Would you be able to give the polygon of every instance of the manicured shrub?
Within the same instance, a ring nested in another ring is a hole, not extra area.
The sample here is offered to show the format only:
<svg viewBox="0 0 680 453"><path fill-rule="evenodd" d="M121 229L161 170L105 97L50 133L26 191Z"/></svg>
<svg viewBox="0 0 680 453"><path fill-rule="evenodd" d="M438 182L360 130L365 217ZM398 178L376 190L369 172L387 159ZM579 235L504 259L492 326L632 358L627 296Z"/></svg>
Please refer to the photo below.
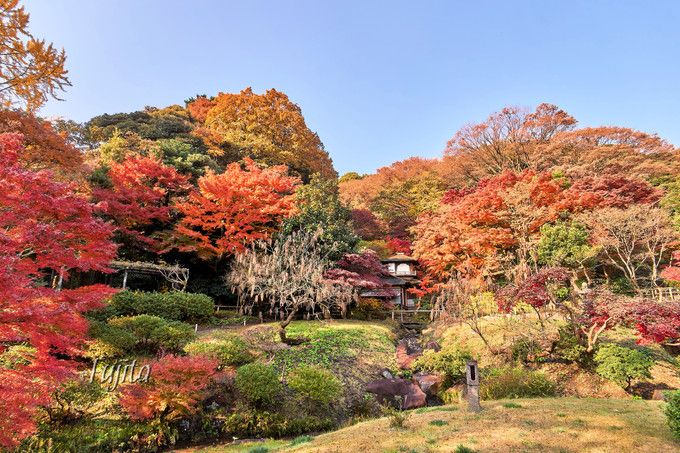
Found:
<svg viewBox="0 0 680 453"><path fill-rule="evenodd" d="M184 346L195 338L195 332L191 325L177 321L168 321L156 316L144 315L124 317L110 319L103 331L106 336L98 336L95 332L94 337L107 343L126 351L135 350L153 353L160 351L180 351ZM132 340L132 346L128 345L130 336ZM124 344L120 342L124 339Z"/></svg>
<svg viewBox="0 0 680 453"><path fill-rule="evenodd" d="M596 372L603 377L616 383L625 389L629 389L634 381L651 378L650 370L654 363L654 361L650 354L646 351L628 348L613 344L603 344L597 350L594 357L596 365Z"/></svg>
<svg viewBox="0 0 680 453"><path fill-rule="evenodd" d="M666 396L666 406L664 411L671 431L676 439L680 440L680 391L677 390L672 392L668 392Z"/></svg>
<svg viewBox="0 0 680 453"><path fill-rule="evenodd" d="M334 376L331 372L319 367L313 366L301 366L290 373L287 380L290 387L309 401L323 405L327 405L339 399L342 393L342 385L339 379Z"/></svg>
<svg viewBox="0 0 680 453"><path fill-rule="evenodd" d="M275 369L271 366L260 363L252 363L240 367L237 371L235 381L236 387L240 394L252 405L259 407L272 404L276 398L282 392L282 385L277 374Z"/></svg>
<svg viewBox="0 0 680 453"><path fill-rule="evenodd" d="M159 292L121 291L113 296L107 310L112 311L117 316L154 315L169 320L181 321L195 323L206 322L213 314L215 309L213 300L208 296L204 294L189 293L177 291L163 293Z"/></svg>
<svg viewBox="0 0 680 453"><path fill-rule="evenodd" d="M483 399L523 398L528 397L546 397L555 395L555 385L542 373L529 370L520 367L510 368L512 367L484 370L480 381L481 383L480 394Z"/></svg>
<svg viewBox="0 0 680 453"><path fill-rule="evenodd" d="M460 348L454 345L449 345L437 352L433 350L427 350L413 363L413 369L417 371L423 371L441 374L444 378L443 386L447 387L462 379L465 376L466 362L471 359L471 354L467 351Z"/></svg>
<svg viewBox="0 0 680 453"><path fill-rule="evenodd" d="M220 367L235 366L240 366L252 362L255 358L249 351L247 343L239 337L235 336L224 337L213 339L206 341L197 341L187 344L184 349L189 355L205 355L216 358L220 362Z"/></svg>
<svg viewBox="0 0 680 453"><path fill-rule="evenodd" d="M87 353L87 357L101 359L122 357L127 354L131 353L137 341L135 335L127 329L104 322L93 321L90 325L90 335L93 339L88 342Z"/></svg>

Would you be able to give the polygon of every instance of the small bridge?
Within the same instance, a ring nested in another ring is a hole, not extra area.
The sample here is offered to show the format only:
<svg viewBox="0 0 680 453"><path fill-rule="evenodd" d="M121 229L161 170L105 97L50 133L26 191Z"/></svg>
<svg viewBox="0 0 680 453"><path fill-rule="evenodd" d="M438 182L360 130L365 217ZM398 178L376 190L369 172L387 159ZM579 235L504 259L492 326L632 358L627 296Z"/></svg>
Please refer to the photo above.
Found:
<svg viewBox="0 0 680 453"><path fill-rule="evenodd" d="M418 309L394 309L389 312L392 320L401 324L404 328L421 331L432 321L438 319L441 313L441 310Z"/></svg>

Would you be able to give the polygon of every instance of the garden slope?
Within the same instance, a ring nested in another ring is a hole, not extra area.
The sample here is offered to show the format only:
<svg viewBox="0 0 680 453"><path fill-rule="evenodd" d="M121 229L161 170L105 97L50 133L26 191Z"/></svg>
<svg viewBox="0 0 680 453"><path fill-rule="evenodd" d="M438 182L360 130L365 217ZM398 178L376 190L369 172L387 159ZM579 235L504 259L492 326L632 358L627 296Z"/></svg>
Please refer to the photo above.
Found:
<svg viewBox="0 0 680 453"><path fill-rule="evenodd" d="M234 447L214 447L202 451L214 453L248 451L258 445L269 449L260 451L311 453L352 452L450 452L463 445L481 453L518 451L529 452L626 452L651 451L659 453L679 451L680 445L673 441L663 413L663 403L655 401L559 398L561 399L523 399L508 401L491 401L483 403L484 409L479 415L451 406L416 410L408 421L407 428L400 430L389 428L389 419L385 418L360 423L338 431L320 435L308 442L292 446L290 442L279 441L266 444L251 444Z"/></svg>

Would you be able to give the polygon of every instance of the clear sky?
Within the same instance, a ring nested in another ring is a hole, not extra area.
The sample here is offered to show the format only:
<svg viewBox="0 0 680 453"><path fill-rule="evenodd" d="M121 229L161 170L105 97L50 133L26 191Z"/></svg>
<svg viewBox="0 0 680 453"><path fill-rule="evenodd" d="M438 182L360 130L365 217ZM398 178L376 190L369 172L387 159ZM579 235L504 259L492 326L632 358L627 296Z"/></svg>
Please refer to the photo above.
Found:
<svg viewBox="0 0 680 453"><path fill-rule="evenodd" d="M439 157L447 140L465 123L480 121L505 105L533 106L541 102L555 103L575 116L584 125L620 125L656 133L680 146L680 1L386 1L274 0L270 1L90 0L24 0L34 33L66 49L72 86L63 96L66 102L50 102L41 113L84 121L97 114L135 111L147 105L163 106L180 102L193 95L237 92L250 85L257 93L271 87L284 91L301 107L309 127L319 133L339 172L366 172L413 155Z"/></svg>

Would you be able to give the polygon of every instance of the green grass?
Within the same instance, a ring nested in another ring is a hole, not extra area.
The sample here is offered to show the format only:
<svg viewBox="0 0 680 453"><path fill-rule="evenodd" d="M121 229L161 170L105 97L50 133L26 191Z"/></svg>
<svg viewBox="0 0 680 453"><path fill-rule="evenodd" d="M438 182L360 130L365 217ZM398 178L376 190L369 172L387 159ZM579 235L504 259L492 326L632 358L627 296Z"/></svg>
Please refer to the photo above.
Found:
<svg viewBox="0 0 680 453"><path fill-rule="evenodd" d="M519 408L523 407L519 404L512 402L506 402L508 403L504 403L503 406L505 408L516 409L514 408Z"/></svg>
<svg viewBox="0 0 680 453"><path fill-rule="evenodd" d="M269 447L272 452L296 452L301 453L324 452L370 452L431 451L477 451L485 453L515 451L536 452L619 451L623 452L652 451L656 453L678 452L678 444L673 440L662 411L662 403L655 401L555 398L483 402L483 412L473 414L465 410L412 411L407 429L397 430L391 429L387 418L363 422L338 431L319 435L309 442L297 445L286 443ZM507 403L520 404L524 410L509 411L504 407ZM225 447L206 451L217 452L245 451Z"/></svg>

